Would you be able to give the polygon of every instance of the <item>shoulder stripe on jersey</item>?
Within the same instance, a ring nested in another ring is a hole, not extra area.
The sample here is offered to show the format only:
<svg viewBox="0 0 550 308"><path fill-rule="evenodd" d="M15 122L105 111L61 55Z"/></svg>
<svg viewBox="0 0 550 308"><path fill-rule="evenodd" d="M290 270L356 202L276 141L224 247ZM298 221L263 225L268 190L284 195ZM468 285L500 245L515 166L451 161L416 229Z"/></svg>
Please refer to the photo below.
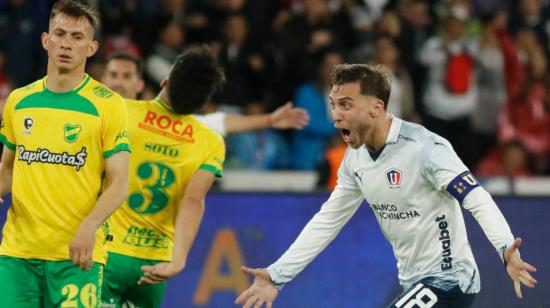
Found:
<svg viewBox="0 0 550 308"><path fill-rule="evenodd" d="M13 151L15 151L16 147L15 145L8 141L6 137L2 134L0 134L0 142L2 143L8 148Z"/></svg>
<svg viewBox="0 0 550 308"><path fill-rule="evenodd" d="M90 80L90 77L87 73L85 79L75 90L74 88L74 92L78 93L79 91L87 85Z"/></svg>
<svg viewBox="0 0 550 308"><path fill-rule="evenodd" d="M203 164L201 165L200 165L199 169L204 170L210 171L210 172L214 173L216 177L222 177L222 171L217 168L214 166L207 164Z"/></svg>
<svg viewBox="0 0 550 308"><path fill-rule="evenodd" d="M24 98L15 106L15 110L37 108L42 108L64 110L74 111L95 116L100 116L95 106L90 101L83 97L72 91L67 93L57 94L47 91L42 92L34 93Z"/></svg>
<svg viewBox="0 0 550 308"><path fill-rule="evenodd" d="M131 152L129 144L125 143L122 143L117 145L111 150L107 151L103 153L104 158L108 158L114 154L118 152L124 151Z"/></svg>

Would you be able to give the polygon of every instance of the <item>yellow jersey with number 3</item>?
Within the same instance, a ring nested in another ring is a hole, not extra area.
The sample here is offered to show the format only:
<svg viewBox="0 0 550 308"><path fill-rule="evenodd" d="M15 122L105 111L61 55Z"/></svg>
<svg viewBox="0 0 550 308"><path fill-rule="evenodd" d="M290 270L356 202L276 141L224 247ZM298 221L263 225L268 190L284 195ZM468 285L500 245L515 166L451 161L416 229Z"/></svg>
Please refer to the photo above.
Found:
<svg viewBox="0 0 550 308"><path fill-rule="evenodd" d="M51 92L46 87L47 80L44 78L11 93L4 109L0 140L6 147L15 152L12 183L12 203L3 231L0 255L43 260L69 260L69 244L75 235L81 223L93 210L102 187L105 159L119 151L129 151L128 136L128 118L126 108L120 96L86 75L81 84L71 91L60 93ZM97 230L93 261L102 263L106 262L106 251L104 245L107 229L103 226Z"/></svg>
<svg viewBox="0 0 550 308"><path fill-rule="evenodd" d="M176 115L159 99L148 101L126 100L129 114L132 151L131 155L128 198L123 204L110 218L110 223L113 241L108 244L108 251L138 258L163 261L171 261L172 254L175 220L179 203L183 196L186 186L195 172L200 169L211 171L217 176L221 176L225 153L223 138L200 122L193 115Z"/></svg>

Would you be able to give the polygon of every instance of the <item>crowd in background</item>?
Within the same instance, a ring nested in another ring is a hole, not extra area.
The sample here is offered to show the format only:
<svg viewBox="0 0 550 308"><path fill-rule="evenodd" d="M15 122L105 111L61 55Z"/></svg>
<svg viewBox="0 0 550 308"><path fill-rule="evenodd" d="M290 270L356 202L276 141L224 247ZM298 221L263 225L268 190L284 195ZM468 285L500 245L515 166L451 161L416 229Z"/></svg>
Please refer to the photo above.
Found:
<svg viewBox="0 0 550 308"><path fill-rule="evenodd" d="M393 80L388 109L395 116L421 124L448 139L464 162L480 177L497 176L520 176L550 174L550 78L548 58L550 49L550 3L544 0L303 0L96 0L103 21L96 34L101 46L87 68L89 74L100 80L106 56L115 51L125 51L144 58L144 76L147 86L141 98L151 98L181 49L194 43L207 43L217 53L227 75L227 84L204 111L220 110L248 114L264 113L292 100L296 106L307 109L310 115L310 124L304 130L279 132L268 130L231 135L226 140L228 152L226 168L317 170L330 185L334 184L336 170L345 150L340 134L333 126L327 99L331 66L345 62L382 63L391 71ZM47 29L51 2L43 0L0 0L0 99L5 99L11 90L44 76L47 58L40 44L40 34Z"/></svg>

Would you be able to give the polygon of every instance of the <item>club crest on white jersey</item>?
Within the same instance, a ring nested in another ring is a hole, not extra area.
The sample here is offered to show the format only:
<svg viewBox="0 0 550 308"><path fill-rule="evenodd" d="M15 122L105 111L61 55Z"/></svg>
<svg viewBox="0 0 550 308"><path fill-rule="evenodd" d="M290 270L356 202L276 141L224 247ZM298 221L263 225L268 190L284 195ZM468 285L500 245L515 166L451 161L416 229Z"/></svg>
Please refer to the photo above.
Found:
<svg viewBox="0 0 550 308"><path fill-rule="evenodd" d="M395 189L396 189L401 187L402 172L399 170L395 168L391 168L390 170L386 171L386 177L390 188Z"/></svg>

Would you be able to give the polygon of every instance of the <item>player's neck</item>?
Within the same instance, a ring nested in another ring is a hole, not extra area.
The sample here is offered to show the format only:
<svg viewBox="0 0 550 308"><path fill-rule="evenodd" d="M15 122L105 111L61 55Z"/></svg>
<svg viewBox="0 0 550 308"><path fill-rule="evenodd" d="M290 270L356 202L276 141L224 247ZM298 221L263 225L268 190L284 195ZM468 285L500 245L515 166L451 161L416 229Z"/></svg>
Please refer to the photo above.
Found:
<svg viewBox="0 0 550 308"><path fill-rule="evenodd" d="M61 71L51 63L49 63L48 68L46 84L47 89L53 92L63 93L70 91L74 89L82 82L85 77L84 66L75 69L71 71Z"/></svg>
<svg viewBox="0 0 550 308"><path fill-rule="evenodd" d="M160 91L157 96L161 101L169 107L171 108L171 106L170 102L166 88L167 87L163 87Z"/></svg>
<svg viewBox="0 0 550 308"><path fill-rule="evenodd" d="M368 137L365 143L366 146L369 151L374 152L379 150L384 147L386 143L387 137L389 133L392 121L392 117L385 113L370 130L368 133Z"/></svg>

